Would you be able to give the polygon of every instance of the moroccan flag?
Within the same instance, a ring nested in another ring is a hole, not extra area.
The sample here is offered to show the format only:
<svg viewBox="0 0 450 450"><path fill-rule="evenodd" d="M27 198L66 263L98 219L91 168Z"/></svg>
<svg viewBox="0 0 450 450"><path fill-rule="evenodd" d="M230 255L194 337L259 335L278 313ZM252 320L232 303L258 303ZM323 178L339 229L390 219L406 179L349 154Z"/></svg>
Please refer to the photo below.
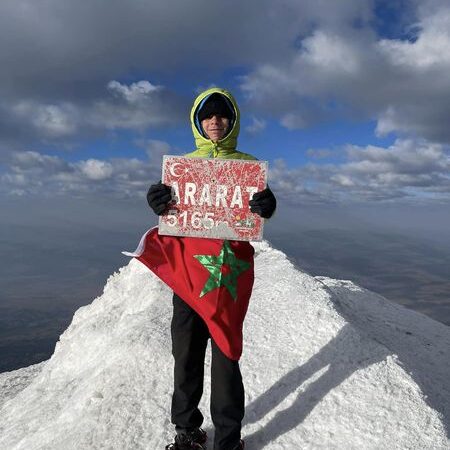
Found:
<svg viewBox="0 0 450 450"><path fill-rule="evenodd" d="M154 227L143 236L135 253L122 252L127 255L135 257L152 271L192 308L200 315L207 325L212 338L224 354L231 359L238 361L242 353L242 334L243 322L246 314L254 280L254 250L249 242L240 241L159 235L158 228Z"/></svg>

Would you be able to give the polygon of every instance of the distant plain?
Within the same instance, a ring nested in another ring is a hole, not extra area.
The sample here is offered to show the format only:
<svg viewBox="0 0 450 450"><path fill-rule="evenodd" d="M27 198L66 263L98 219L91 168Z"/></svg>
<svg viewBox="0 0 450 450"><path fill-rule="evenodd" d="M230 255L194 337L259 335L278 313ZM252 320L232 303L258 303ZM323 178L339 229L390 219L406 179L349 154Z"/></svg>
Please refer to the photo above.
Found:
<svg viewBox="0 0 450 450"><path fill-rule="evenodd" d="M4 260L0 281L0 372L8 371L33 364L49 358L53 352L59 336L69 325L75 311L101 294L108 276L129 261L120 251L134 249L143 230L139 224L123 231L105 231L94 227L68 231L56 226L0 225L0 251ZM442 245L436 236L428 238L383 231L330 228L288 230L284 233L268 225L266 236L273 246L285 252L293 263L301 270L313 275L322 275L340 279L348 279L363 287L376 292L395 302L450 326L450 246Z"/></svg>

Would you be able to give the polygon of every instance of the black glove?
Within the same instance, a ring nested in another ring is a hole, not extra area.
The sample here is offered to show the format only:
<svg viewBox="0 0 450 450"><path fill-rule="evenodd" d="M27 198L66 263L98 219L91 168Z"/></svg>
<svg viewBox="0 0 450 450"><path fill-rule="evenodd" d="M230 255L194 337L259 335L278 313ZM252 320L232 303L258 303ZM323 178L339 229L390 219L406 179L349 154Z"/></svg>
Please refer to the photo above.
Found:
<svg viewBox="0 0 450 450"><path fill-rule="evenodd" d="M147 195L147 201L149 205L153 210L156 215L162 215L167 207L172 198L171 192L171 188L160 181L159 183L150 186Z"/></svg>
<svg viewBox="0 0 450 450"><path fill-rule="evenodd" d="M275 210L276 206L276 198L268 186L267 188L261 191L254 194L252 198L249 202L251 212L256 213L264 218L270 218Z"/></svg>

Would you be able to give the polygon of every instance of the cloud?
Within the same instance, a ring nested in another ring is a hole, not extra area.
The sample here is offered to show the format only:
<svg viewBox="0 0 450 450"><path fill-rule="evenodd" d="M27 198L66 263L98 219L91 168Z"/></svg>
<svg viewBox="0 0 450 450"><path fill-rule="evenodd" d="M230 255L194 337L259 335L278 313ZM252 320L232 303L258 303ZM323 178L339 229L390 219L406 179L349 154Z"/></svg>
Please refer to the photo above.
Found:
<svg viewBox="0 0 450 450"><path fill-rule="evenodd" d="M312 158L319 159L327 158L332 156L335 153L331 150L327 149L309 149L306 151L306 155Z"/></svg>
<svg viewBox="0 0 450 450"><path fill-rule="evenodd" d="M252 134L256 134L260 133L266 128L267 124L266 120L255 118L257 117L252 117L251 122L245 129L248 133Z"/></svg>
<svg viewBox="0 0 450 450"><path fill-rule="evenodd" d="M300 129L331 118L347 116L361 120L377 120L377 134L397 133L443 142L450 142L450 133L445 120L449 113L450 80L446 75L450 67L449 43L450 9L444 1L396 2L388 7L397 14L392 22L402 24L407 33L401 38L385 38L380 31L379 5L370 0L344 0L337 2L322 0L283 0L275 5L268 0L246 2L238 9L204 0L194 0L188 3L177 0L169 6L161 0L150 2L111 2L106 10L101 0L92 0L88 6L67 0L46 0L38 5L31 0L4 0L0 7L0 50L2 70L0 74L0 131L3 138L28 143L36 139L61 140L108 130L123 129L136 131L179 123L189 106L189 101L159 84L145 79L129 81L135 73L155 74L160 79L168 73L189 74L194 70L207 74L197 82L206 85L230 67L243 67L247 74L243 79L242 88L249 100L250 112L257 118L247 127L250 133L261 130L265 115L277 118L283 126L291 130ZM221 46L219 58L216 43L227 36L227 44Z"/></svg>
<svg viewBox="0 0 450 450"><path fill-rule="evenodd" d="M20 101L12 107L12 113L15 114L20 121L24 121L28 120L30 125L45 136L57 138L74 134L77 130L76 121L74 119L77 114L77 110L73 105L63 102L59 105L45 104L39 104L28 101Z"/></svg>
<svg viewBox="0 0 450 450"><path fill-rule="evenodd" d="M112 91L118 93L122 97L128 102L133 104L138 103L145 101L149 97L151 93L156 92L162 89L162 86L152 85L148 80L142 80L138 82L133 83L129 86L122 84L117 81L113 80L108 83L107 87Z"/></svg>
<svg viewBox="0 0 450 450"><path fill-rule="evenodd" d="M156 160L162 151L176 155L176 151L165 142L152 140L145 144L149 158L142 160L135 158L113 158L106 160L91 158L75 162L68 162L58 156L51 156L32 151L12 153L6 166L4 173L0 174L0 193L7 196L40 196L47 198L67 195L79 198L91 198L97 196L104 196L111 198L143 197L151 183L158 181L161 177L161 162Z"/></svg>
<svg viewBox="0 0 450 450"><path fill-rule="evenodd" d="M350 161L346 167L355 173L366 173L376 175L390 173L398 173L412 175L430 174L437 172L442 172L449 169L450 162L447 157L442 146L438 144L431 144L423 142L417 142L410 140L398 140L395 144L387 149L373 146L368 146L364 148L353 146L349 146L347 151Z"/></svg>
<svg viewBox="0 0 450 450"><path fill-rule="evenodd" d="M289 130L292 130L306 128L308 124L308 122L303 116L303 114L299 113L291 113L293 112L286 114L281 117L280 122L283 126Z"/></svg>
<svg viewBox="0 0 450 450"><path fill-rule="evenodd" d="M194 85L207 85L214 79L223 79L224 71L238 67L247 74L240 83L248 101L243 107L253 118L246 130L251 133L262 131L270 119L276 118L287 129L294 130L332 119L375 120L377 135L393 133L420 143L422 139L443 144L450 142L450 128L446 125L450 112L450 53L450 9L447 2L437 0L388 2L398 15L391 21L379 16L380 4L371 0L344 0L337 2L322 0L283 0L275 5L268 0L243 2L240 9L200 0L187 3L179 0L169 6L161 0L150 2L111 2L105 10L102 0L92 0L88 6L67 0L23 1L4 0L0 7L0 122L1 149L11 152L43 142L74 145L86 136L100 135L109 130L129 130L140 133L152 127L172 127L186 120L190 100L160 82L168 76L185 77L189 85L193 73L199 76ZM325 165L305 167L311 181L304 185L304 192L324 198L318 190L332 183L342 187L360 186L354 172L336 174L330 168L329 180L319 181ZM386 33L379 24L384 21L392 28L402 26L396 33ZM60 176L69 180L71 170L82 176L80 167L71 167ZM156 143L148 143L150 152L159 155ZM227 40L218 53L217 43ZM404 184L408 182L408 174L402 174ZM393 195L406 192L402 188Z"/></svg>
<svg viewBox="0 0 450 450"><path fill-rule="evenodd" d="M109 2L106 9L102 0L92 0L85 5L69 0L44 0L38 4L32 0L3 0L0 7L0 136L22 143L29 143L39 138L49 140L89 135L93 129L122 129L141 130L146 127L167 124L169 110L177 117L188 108L190 102L178 95L170 95L167 89L142 77L140 81L135 81L135 74L153 74L159 80L171 73L189 79L193 72L199 74L195 84L207 85L231 67L255 67L268 61L273 64L284 61L292 54L296 42L309 32L313 24L337 28L343 23L369 20L371 15L371 0L342 0L338 6L322 0L283 0L275 4L269 0L244 2L239 8L230 8L228 4L199 0L188 2L176 0L170 4L162 0L147 2ZM159 101L164 93L167 103Z"/></svg>
<svg viewBox="0 0 450 450"><path fill-rule="evenodd" d="M70 171L70 165L59 157L47 155L44 155L34 151L26 151L24 152L17 152L12 155L10 166L14 171L41 171L48 175L60 172Z"/></svg>
<svg viewBox="0 0 450 450"><path fill-rule="evenodd" d="M194 0L188 3L182 0L174 0L170 5L162 0L155 0L151 2L109 2L107 9L102 0L91 0L87 6L68 0L46 0L38 4L32 0L3 0L0 7L0 54L2 58L2 66L9 69L0 73L0 86L7 87L17 94L24 91L31 96L38 92L50 96L53 85L53 96L60 97L61 93L69 93L70 86L72 99L81 92L89 96L90 86L86 86L87 80L95 85L103 85L107 78L121 77L134 70L149 72L185 69L195 67L207 67L214 70L263 60L269 56L288 51L288 45L307 22L299 9L303 9L307 16L317 9L310 0L301 8L293 1L284 0L275 6L268 0L244 2L239 8L230 8L228 4L214 3L204 0ZM227 45L221 45L219 58L216 44L227 37ZM344 3L355 4L359 2L354 0Z"/></svg>
<svg viewBox="0 0 450 450"><path fill-rule="evenodd" d="M405 140L399 139L392 146L385 148L370 146L363 147L355 146L347 146L344 150L345 157L342 162L336 163L307 164L296 168L291 168L280 159L270 171L270 185L289 203L321 203L336 202L385 201L400 199L416 200L422 198L450 200L450 160L448 148L438 144L431 144L424 141ZM321 151L321 156L327 155Z"/></svg>
<svg viewBox="0 0 450 450"><path fill-rule="evenodd" d="M158 158L162 155L170 153L171 146L167 142L159 140L150 139L145 141L140 141L140 145L145 148L149 159Z"/></svg>
<svg viewBox="0 0 450 450"><path fill-rule="evenodd" d="M111 177L113 173L113 166L111 163L94 159L88 159L77 164L80 169L81 174L85 175L87 179L92 180L103 180L107 179Z"/></svg>
<svg viewBox="0 0 450 450"><path fill-rule="evenodd" d="M350 145L332 152L324 149L310 154L319 156L320 161L295 167L280 158L271 167L269 173L271 187L280 199L290 204L319 203L350 203L366 201L388 201L401 199L418 200L426 198L440 200L450 200L450 163L449 148L442 145L409 139L398 139L392 146L385 148L370 145L365 147ZM68 162L57 156L45 155L35 152L17 152L12 155L6 168L0 179L0 193L11 195L42 195L46 197L65 195L84 197L102 195L112 198L143 197L149 185L161 179L161 159L163 154L175 154L179 153L166 142L157 140L142 140L137 143L147 155L149 159L125 158L114 158L102 160L92 158L76 162ZM340 155L339 162L328 162L327 156L334 157L337 151Z"/></svg>
<svg viewBox="0 0 450 450"><path fill-rule="evenodd" d="M178 124L184 118L186 107L184 99L162 86L153 85L147 80L142 80L128 85L111 79L104 88L104 95L88 102L80 103L75 103L64 101L52 104L39 102L34 100L19 100L8 105L5 101L0 109L0 121L2 114L8 114L9 126L26 136L29 142L33 142L37 139L47 142L59 142L73 138L77 139L107 130L123 129L140 131L152 127L172 126Z"/></svg>
<svg viewBox="0 0 450 450"><path fill-rule="evenodd" d="M425 70L437 66L450 64L450 54L449 50L450 40L450 31L448 27L450 20L450 7L442 5L438 10L430 11L422 10L420 23L418 25L419 30L416 39L412 42L409 40L391 40L383 39L379 41L379 49L392 66L414 70L420 69Z"/></svg>
<svg viewBox="0 0 450 450"><path fill-rule="evenodd" d="M143 130L149 127L158 127L178 124L184 117L186 108L183 99L161 86L152 85L149 81L143 80L127 85L114 80L108 83L107 87L112 97L96 101L87 112L88 122L93 126L98 128L139 130Z"/></svg>
<svg viewBox="0 0 450 450"><path fill-rule="evenodd" d="M434 4L433 9L421 4L417 11L417 21L412 28L415 33L403 39L379 37L368 22L359 27L342 23L338 26L318 26L301 39L298 50L282 62L268 62L260 65L243 78L242 89L254 107L278 117L282 125L289 129L304 128L322 121L344 117L361 120L377 120L376 132L379 136L393 132L402 135L450 144L450 129L447 122L450 112L450 79L447 75L450 70L450 7L445 2L424 2Z"/></svg>

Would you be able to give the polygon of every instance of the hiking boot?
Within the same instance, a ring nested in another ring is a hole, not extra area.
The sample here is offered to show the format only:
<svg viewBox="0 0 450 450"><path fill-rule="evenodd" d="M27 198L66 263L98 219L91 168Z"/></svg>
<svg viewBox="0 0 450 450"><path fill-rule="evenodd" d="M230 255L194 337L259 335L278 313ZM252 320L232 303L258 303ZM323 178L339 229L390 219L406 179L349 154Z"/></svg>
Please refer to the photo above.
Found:
<svg viewBox="0 0 450 450"><path fill-rule="evenodd" d="M191 431L188 434L194 443L197 443L202 445L206 443L207 439L207 433L201 428L196 428Z"/></svg>
<svg viewBox="0 0 450 450"><path fill-rule="evenodd" d="M205 431L201 428L197 428L187 433L177 434L175 437L175 442L167 445L165 448L167 450L204 450L203 444L205 444L207 439L207 435Z"/></svg>

